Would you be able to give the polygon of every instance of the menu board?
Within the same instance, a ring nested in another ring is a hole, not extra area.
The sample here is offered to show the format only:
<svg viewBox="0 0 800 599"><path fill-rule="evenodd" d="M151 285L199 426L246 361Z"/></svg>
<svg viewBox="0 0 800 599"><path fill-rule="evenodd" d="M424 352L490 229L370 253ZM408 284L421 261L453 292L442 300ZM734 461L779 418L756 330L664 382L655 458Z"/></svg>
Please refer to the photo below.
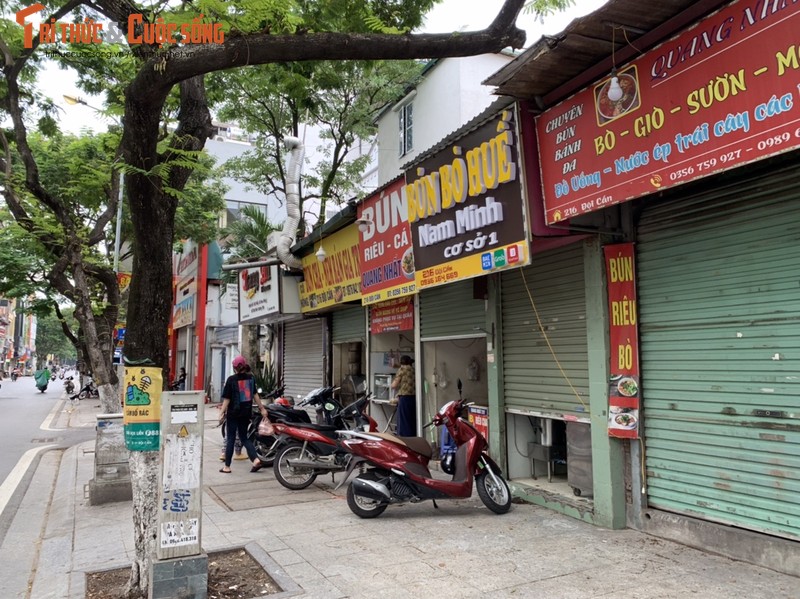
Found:
<svg viewBox="0 0 800 599"><path fill-rule="evenodd" d="M604 251L606 267L609 311L610 363L608 430L610 436L624 438L638 438L640 419L640 396L641 384L639 362L636 289L634 262L634 247L632 243L624 243L605 246Z"/></svg>

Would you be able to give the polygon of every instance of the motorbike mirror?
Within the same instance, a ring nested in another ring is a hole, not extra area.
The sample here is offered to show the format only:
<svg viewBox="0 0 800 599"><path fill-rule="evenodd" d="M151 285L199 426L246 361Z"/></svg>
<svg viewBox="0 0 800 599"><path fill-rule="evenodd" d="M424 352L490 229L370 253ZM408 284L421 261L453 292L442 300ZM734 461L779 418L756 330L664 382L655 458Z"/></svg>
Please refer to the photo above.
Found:
<svg viewBox="0 0 800 599"><path fill-rule="evenodd" d="M257 394L258 392L259 396L261 396L263 392L263 389L259 387L257 390Z"/></svg>
<svg viewBox="0 0 800 599"><path fill-rule="evenodd" d="M460 378L458 378L457 381L457 388L460 395L461 392L463 387L462 382Z"/></svg>

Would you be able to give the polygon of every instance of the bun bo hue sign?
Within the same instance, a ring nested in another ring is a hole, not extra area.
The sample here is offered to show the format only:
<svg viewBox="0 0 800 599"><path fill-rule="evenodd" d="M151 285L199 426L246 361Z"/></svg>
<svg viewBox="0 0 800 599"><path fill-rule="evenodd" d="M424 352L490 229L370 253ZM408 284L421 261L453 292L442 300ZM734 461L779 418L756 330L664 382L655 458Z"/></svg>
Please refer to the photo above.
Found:
<svg viewBox="0 0 800 599"><path fill-rule="evenodd" d="M315 243L314 252L302 259L304 281L298 284L302 312L312 311L350 301L362 300L360 287L361 271L359 259L359 245L356 225L351 225ZM325 261L319 261L316 255L321 245L326 255Z"/></svg>
<svg viewBox="0 0 800 599"><path fill-rule="evenodd" d="M516 130L513 111L507 110L460 138L458 143L417 165L406 173L405 193L408 201L408 215L412 233L417 288L430 287L482 275L505 268L526 265L529 260L521 187L518 177Z"/></svg>

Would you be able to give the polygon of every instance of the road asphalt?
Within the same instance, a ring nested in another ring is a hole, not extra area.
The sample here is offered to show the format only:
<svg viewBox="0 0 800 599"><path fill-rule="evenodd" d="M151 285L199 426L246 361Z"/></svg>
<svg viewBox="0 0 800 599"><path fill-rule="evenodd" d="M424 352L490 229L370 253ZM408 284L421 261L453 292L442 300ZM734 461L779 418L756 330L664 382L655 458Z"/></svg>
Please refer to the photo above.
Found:
<svg viewBox="0 0 800 599"><path fill-rule="evenodd" d="M392 506L376 520L361 520L350 512L341 489L335 491L329 477L322 477L307 490L291 492L277 484L270 468L251 474L248 461L233 461L233 474L219 474L221 437L216 425L218 409L212 404L206 405L202 546L206 552L246 546L290 595L323 599L349 598L494 597L557 599L649 599L693 596L704 599L744 597L771 599L800 597L800 579L687 547L631 530L613 531L599 528L537 506L516 502L508 514L497 516L485 508L478 498L445 502ZM134 552L134 536L130 501L90 507L86 487L93 475L94 441L64 449L45 449L30 462L32 477L0 547L0 599L84 599L86 573L130 565ZM99 402L84 400L74 409L65 403L55 413L51 428L94 427Z"/></svg>

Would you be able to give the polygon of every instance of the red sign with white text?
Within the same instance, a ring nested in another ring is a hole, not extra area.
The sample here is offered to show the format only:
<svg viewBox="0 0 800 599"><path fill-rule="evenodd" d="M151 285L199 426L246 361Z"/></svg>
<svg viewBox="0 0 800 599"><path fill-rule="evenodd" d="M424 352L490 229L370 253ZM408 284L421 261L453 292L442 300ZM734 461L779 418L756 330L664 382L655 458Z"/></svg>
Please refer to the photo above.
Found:
<svg viewBox="0 0 800 599"><path fill-rule="evenodd" d="M605 246L604 250L607 278L609 313L610 353L611 358L609 389L608 431L610 436L624 438L638 438L640 411L640 376L638 350L637 306L634 261L634 247L632 242Z"/></svg>
<svg viewBox="0 0 800 599"><path fill-rule="evenodd" d="M800 51L797 44L797 32L800 28L800 3L742 0L712 14L674 38L658 46L617 73L618 86L609 77L543 113L537 118L546 222L553 223L800 147Z"/></svg>
<svg viewBox="0 0 800 599"><path fill-rule="evenodd" d="M370 308L370 332L373 334L378 334L386 332L413 330L414 326L414 310L412 298L402 298L375 305Z"/></svg>
<svg viewBox="0 0 800 599"><path fill-rule="evenodd" d="M406 199L403 189L404 183L402 179L398 179L376 194L368 198L358 206L359 232L359 246L361 266L361 284L362 304L366 305L416 293L414 259Z"/></svg>

